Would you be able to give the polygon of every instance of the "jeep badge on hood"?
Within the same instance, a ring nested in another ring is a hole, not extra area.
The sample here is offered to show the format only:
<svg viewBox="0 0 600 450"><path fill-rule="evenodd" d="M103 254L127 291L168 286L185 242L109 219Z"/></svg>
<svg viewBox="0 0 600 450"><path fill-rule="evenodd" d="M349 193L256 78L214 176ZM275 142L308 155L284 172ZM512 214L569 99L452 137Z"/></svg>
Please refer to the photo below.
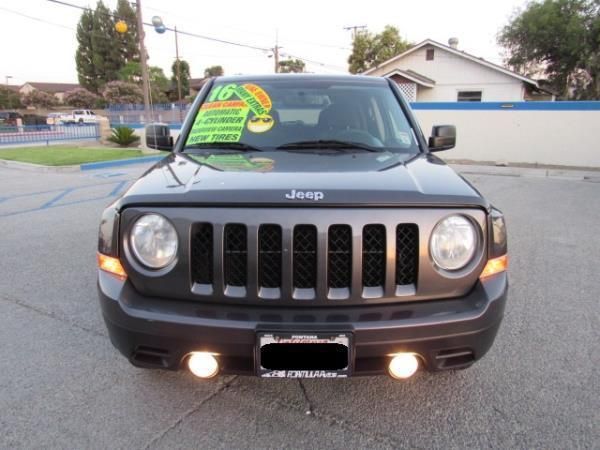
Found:
<svg viewBox="0 0 600 450"><path fill-rule="evenodd" d="M302 200L306 199L316 201L322 200L324 197L324 193L320 191L299 191L292 189L290 193L285 194L285 198L292 200L297 199Z"/></svg>

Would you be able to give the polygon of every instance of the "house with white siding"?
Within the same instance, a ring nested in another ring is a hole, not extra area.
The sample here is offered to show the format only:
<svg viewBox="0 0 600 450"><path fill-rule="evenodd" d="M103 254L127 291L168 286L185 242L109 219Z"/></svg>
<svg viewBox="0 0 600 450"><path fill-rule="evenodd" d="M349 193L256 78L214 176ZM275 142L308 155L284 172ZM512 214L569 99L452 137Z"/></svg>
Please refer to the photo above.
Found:
<svg viewBox="0 0 600 450"><path fill-rule="evenodd" d="M538 81L460 50L459 51L457 38L451 38L448 45L427 39L398 55L363 73L365 75L388 77L397 83L408 100L412 102L454 102L458 101L481 102L509 102L539 100L553 101L555 97L553 93L541 87Z"/></svg>

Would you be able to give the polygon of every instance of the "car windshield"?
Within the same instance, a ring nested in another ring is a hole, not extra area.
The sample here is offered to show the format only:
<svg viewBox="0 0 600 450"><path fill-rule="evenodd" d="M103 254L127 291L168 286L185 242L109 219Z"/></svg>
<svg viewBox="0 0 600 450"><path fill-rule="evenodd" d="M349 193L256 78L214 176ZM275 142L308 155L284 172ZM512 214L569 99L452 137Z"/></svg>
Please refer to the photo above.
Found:
<svg viewBox="0 0 600 450"><path fill-rule="evenodd" d="M216 80L196 115L193 126L186 140L184 150L189 151L200 148L227 148L227 142L265 151L318 151L324 149L334 151L386 151L412 155L420 152L415 134L390 86L377 78L372 81L356 80L339 81L282 77L278 79L233 82Z"/></svg>

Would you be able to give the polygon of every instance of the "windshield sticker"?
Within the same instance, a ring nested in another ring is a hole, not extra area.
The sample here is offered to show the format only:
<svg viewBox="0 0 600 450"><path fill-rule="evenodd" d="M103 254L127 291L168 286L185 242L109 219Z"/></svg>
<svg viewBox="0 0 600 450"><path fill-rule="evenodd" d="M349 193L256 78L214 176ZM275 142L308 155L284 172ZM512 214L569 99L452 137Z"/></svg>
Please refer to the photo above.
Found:
<svg viewBox="0 0 600 450"><path fill-rule="evenodd" d="M249 119L247 125L248 130L254 133L262 133L268 131L273 127L274 123L273 118L267 114L255 116Z"/></svg>
<svg viewBox="0 0 600 450"><path fill-rule="evenodd" d="M275 162L272 159L263 157L254 157L250 158L246 155L238 154L219 154L215 155L204 156L196 155L189 155L191 158L200 163L214 168L220 170L232 172L268 172L274 169Z"/></svg>
<svg viewBox="0 0 600 450"><path fill-rule="evenodd" d="M398 137L401 143L405 145L411 145L411 139L409 133L403 132L398 132Z"/></svg>
<svg viewBox="0 0 600 450"><path fill-rule="evenodd" d="M185 145L215 142L239 142L247 122L249 131L256 133L262 133L270 130L274 124L273 118L269 115L272 105L269 95L259 86L252 84L237 85L229 84L214 87L206 103L201 106ZM248 120L251 111L254 115ZM231 98L235 96L239 99Z"/></svg>

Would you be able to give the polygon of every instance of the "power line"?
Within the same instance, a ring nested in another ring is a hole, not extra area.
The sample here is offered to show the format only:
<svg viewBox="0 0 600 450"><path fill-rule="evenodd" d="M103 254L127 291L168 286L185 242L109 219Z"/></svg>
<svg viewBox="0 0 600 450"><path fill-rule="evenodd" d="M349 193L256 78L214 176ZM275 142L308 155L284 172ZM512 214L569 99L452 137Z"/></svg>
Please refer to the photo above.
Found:
<svg viewBox="0 0 600 450"><path fill-rule="evenodd" d="M20 12L9 9L8 8L0 7L0 10L2 10L16 15L30 19L36 21L47 24L62 28L64 29L73 30L73 28L60 24L48 21L47 20L28 15Z"/></svg>
<svg viewBox="0 0 600 450"><path fill-rule="evenodd" d="M260 47L242 43L212 37L186 31L178 30L179 34L190 36L198 38L235 46L248 48L256 50L264 51L268 51L271 49L264 47ZM78 5L60 0L46 0L50 2L82 10L90 10L90 8ZM119 17L111 13L104 13L113 18L119 18ZM144 25L149 26L154 28L153 23L143 22ZM173 28L165 26L165 30L174 32Z"/></svg>
<svg viewBox="0 0 600 450"><path fill-rule="evenodd" d="M264 52L272 52L273 49L265 47L261 47L253 45L217 38L181 30L176 31L181 35L193 37L223 44L246 48ZM90 10L90 7L85 7L64 1L60 0L46 0L50 2L82 10ZM295 58L310 63L319 65L325 67L329 66L338 70L345 70L340 67L332 66L322 62L311 60L310 59L297 56L292 56ZM113 13L105 13L111 17L118 18ZM164 29L174 32L175 30L169 26ZM153 24L144 22L143 24L147 26L153 27Z"/></svg>
<svg viewBox="0 0 600 450"><path fill-rule="evenodd" d="M351 31L352 31L352 38L354 39L356 36L358 32L358 30L366 29L368 27L365 25L360 25L356 26L350 26L344 27L344 30Z"/></svg>

